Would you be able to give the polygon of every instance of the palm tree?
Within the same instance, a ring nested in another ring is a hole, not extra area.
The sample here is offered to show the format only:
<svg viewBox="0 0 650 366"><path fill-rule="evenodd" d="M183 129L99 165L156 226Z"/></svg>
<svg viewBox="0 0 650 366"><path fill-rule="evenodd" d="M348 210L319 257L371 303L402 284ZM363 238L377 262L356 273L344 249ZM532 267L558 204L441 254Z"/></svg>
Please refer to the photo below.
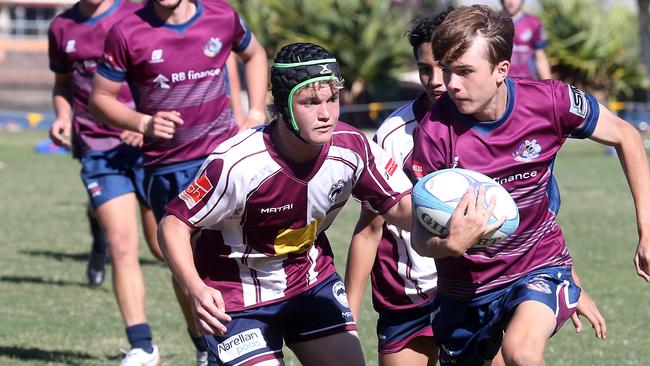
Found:
<svg viewBox="0 0 650 366"><path fill-rule="evenodd" d="M601 0L539 0L542 7L541 17L548 35L549 43L547 50L554 74L560 79L580 86L605 99L609 97L630 97L635 89L643 87L645 78L640 62L640 50L636 23L637 17L626 7L619 5L606 9Z"/></svg>
<svg viewBox="0 0 650 366"><path fill-rule="evenodd" d="M348 90L343 95L344 103L353 103L378 94L382 88L395 83L399 72L409 59L410 46L403 36L411 18L411 14L407 7L398 7L391 5L391 0L322 0L314 1L292 0L236 0L232 3L240 12L254 33L258 36L270 55L275 53L279 46L297 41L310 42L322 45L335 54L341 66Z"/></svg>

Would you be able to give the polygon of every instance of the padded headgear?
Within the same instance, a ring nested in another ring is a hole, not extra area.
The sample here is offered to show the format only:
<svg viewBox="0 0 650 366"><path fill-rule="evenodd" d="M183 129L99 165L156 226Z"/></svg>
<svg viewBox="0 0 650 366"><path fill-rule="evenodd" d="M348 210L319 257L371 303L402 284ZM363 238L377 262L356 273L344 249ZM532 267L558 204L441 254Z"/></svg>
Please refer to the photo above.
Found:
<svg viewBox="0 0 650 366"><path fill-rule="evenodd" d="M304 86L311 83L333 80L342 81L338 64L332 54L322 47L311 43L294 43L282 47L275 57L271 70L272 93L276 110L280 112L290 131L300 138L298 125L295 120L292 108L292 102L295 92Z"/></svg>

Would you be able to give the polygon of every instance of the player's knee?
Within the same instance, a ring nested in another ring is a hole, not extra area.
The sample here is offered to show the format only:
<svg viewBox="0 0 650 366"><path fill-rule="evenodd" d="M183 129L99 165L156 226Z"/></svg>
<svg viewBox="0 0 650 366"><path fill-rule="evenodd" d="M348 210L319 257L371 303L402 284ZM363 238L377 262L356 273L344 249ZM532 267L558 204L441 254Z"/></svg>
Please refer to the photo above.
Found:
<svg viewBox="0 0 650 366"><path fill-rule="evenodd" d="M502 346L502 354L506 365L513 366L543 365L543 358L544 344L538 344L539 342L523 339L505 340Z"/></svg>
<svg viewBox="0 0 650 366"><path fill-rule="evenodd" d="M117 232L115 233L109 233L107 237L109 245L109 249L112 261L116 262L120 262L126 260L132 259L138 255L138 241L130 235L122 233Z"/></svg>

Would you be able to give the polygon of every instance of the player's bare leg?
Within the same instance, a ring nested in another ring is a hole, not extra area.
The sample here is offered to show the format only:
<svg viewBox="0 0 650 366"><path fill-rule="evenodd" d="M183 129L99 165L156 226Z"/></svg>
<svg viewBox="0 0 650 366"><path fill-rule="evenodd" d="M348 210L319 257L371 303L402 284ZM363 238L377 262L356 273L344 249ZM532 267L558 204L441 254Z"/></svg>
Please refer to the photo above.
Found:
<svg viewBox="0 0 650 366"><path fill-rule="evenodd" d="M138 222L136 212L137 201L134 193L130 193L110 200L96 209L98 219L103 228L108 240L110 253L112 261L113 287L121 314L125 325L129 326L146 322L145 299L145 287L139 261L138 244Z"/></svg>
<svg viewBox="0 0 650 366"><path fill-rule="evenodd" d="M379 354L379 364L382 366L399 366L403 365L418 366L435 366L437 362L438 349L436 344L432 337L416 337L409 342L404 348L398 352L393 353Z"/></svg>
<svg viewBox="0 0 650 366"><path fill-rule="evenodd" d="M365 362L361 346L359 341L357 331L351 332L344 332L308 341L288 344L288 347L296 354L302 365L327 366L336 366L340 365L353 366L364 366Z"/></svg>
<svg viewBox="0 0 650 366"><path fill-rule="evenodd" d="M501 350L506 365L510 365L541 366L545 365L544 358L544 351L546 343L551 336L555 328L556 322L554 312L545 304L535 301L526 301L518 305L511 320L506 328Z"/></svg>
<svg viewBox="0 0 650 366"><path fill-rule="evenodd" d="M489 361L485 363L485 366L505 366L505 361L503 358L503 356L501 350L499 350L497 354L491 362Z"/></svg>
<svg viewBox="0 0 650 366"><path fill-rule="evenodd" d="M157 221L154 214L152 209L140 203L140 212L142 221L143 229L143 233L148 246L150 251L155 258L159 260L164 262L164 257L159 247L157 239Z"/></svg>

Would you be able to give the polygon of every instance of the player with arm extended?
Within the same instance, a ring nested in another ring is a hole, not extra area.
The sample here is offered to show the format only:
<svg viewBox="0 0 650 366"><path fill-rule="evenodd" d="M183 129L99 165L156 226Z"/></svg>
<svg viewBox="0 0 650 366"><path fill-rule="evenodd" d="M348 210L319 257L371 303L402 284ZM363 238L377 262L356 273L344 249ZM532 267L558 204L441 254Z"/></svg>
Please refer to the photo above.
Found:
<svg viewBox="0 0 650 366"><path fill-rule="evenodd" d="M362 132L339 121L339 91L343 84L336 59L325 48L309 43L295 43L283 47L275 58L271 74L276 119L268 125L244 132L220 145L207 160L193 184L167 205L168 214L162 221L159 233L162 247L173 273L190 292L193 305L211 348L211 364L226 365L243 364L283 364L282 345L284 340L304 365L364 365L364 360L344 286L333 265L333 254L325 232L351 195L365 201L388 221L402 228L410 227L410 182L406 176L379 146L367 140ZM192 258L189 241L190 233L196 228L202 229Z"/></svg>
<svg viewBox="0 0 650 366"><path fill-rule="evenodd" d="M266 53L232 7L225 0L151 0L141 9L115 25L106 37L104 61L99 68L91 98L91 110L96 117L109 124L144 134L145 178L148 199L158 220L163 216L165 204L187 186L194 178L203 161L218 144L241 131L229 105L230 99L227 94L225 64L232 50L244 61L251 110L243 126L250 127L264 122L263 110L268 79ZM173 285L180 305L187 322L189 332L197 351L197 365L207 364L207 348L192 317L191 310L182 288L174 281ZM136 110L127 109L117 99L118 86L126 80L135 94Z"/></svg>
<svg viewBox="0 0 650 366"><path fill-rule="evenodd" d="M133 348L149 350L148 364L154 364L158 359L157 349L151 343L151 336L147 322L145 303L145 287L139 261L138 240L138 220L136 212L139 206L144 228L145 237L152 253L162 261L162 255L156 241L156 221L144 194L144 173L142 163L141 134L114 128L97 121L88 113L88 104L92 82L98 62L102 59L104 42L107 32L119 19L136 10L139 6L126 0L82 0L54 19L49 29L49 50L50 68L55 74L53 93L53 103L56 115L50 133L54 142L60 145L72 145L74 156L82 162L81 178L85 185L96 217L106 235L113 268L113 286L118 306L127 329L127 336ZM120 84L118 89L119 103L124 103L125 108L133 107L133 100L126 84ZM103 267L104 257L90 258ZM96 280L89 264L89 281ZM67 140L72 131L72 142Z"/></svg>
<svg viewBox="0 0 650 366"><path fill-rule="evenodd" d="M547 56L544 50L548 42L541 21L538 17L524 12L522 8L524 0L501 0L501 4L504 10L511 18L514 23L515 31L509 76L514 77L549 79L551 78L551 71Z"/></svg>
<svg viewBox="0 0 650 366"><path fill-rule="evenodd" d="M437 278L434 260L417 254L410 245L409 232L385 223L382 217L362 205L360 216L351 242L346 269L345 283L351 308L355 319L359 319L362 299L367 278L371 276L373 306L379 315L377 329L379 361L381 365L436 365L438 350L434 340L430 324L430 317ZM409 176L410 160L413 147L412 131L423 118L433 102L445 92L441 71L432 56L431 39L436 28L448 13L449 9L433 18L423 18L415 20L407 34L417 63L420 81L424 90L417 98L396 110L382 123L375 135L376 141Z"/></svg>
<svg viewBox="0 0 650 366"><path fill-rule="evenodd" d="M478 201L470 191L463 197L451 219L449 235L444 238L434 237L418 224L413 225L411 243L420 254L436 258L438 273L438 291L435 301L439 308L432 321L435 337L441 348L440 358L441 364L474 365L493 359L500 345L506 365L542 365L546 342L574 311L580 290L575 284L571 271L572 262L561 231L555 219L559 204L558 188L552 174L553 160L567 137L586 138L617 147L634 199L640 236L635 258L637 273L648 281L650 248L646 231L650 212L650 175L644 150L637 131L630 125L597 103L593 97L574 87L557 81L507 78L514 30L511 19L484 6L460 7L449 15L437 30L432 41L434 56L441 64L447 94L440 98L414 132L413 175L421 177L435 170L456 167L479 171L491 177L504 186L518 205L521 220L518 229L505 240L485 248L471 248L481 236L493 229L487 222L487 213L481 204L485 191L479 190Z"/></svg>
<svg viewBox="0 0 650 366"><path fill-rule="evenodd" d="M433 259L422 257L413 251L409 239L410 233L385 224L382 218L363 208L351 244L346 270L346 288L353 313L357 320L367 276L371 273L374 309L379 313L378 332L380 365L420 365L435 364L437 357L437 349L430 326L429 318L432 300L436 289L436 271ZM417 62L420 79L424 92L413 101L397 109L379 128L375 139L404 169L409 176L413 141L412 132L425 115L431 104L446 91L442 78L442 72L432 55L431 40L435 30L452 8L432 18L417 19L407 34ZM597 331L598 336L604 326L604 320L588 294L584 291L577 306L578 312L585 315ZM574 320L577 330L583 329L577 315ZM429 312L422 311L428 305Z"/></svg>

